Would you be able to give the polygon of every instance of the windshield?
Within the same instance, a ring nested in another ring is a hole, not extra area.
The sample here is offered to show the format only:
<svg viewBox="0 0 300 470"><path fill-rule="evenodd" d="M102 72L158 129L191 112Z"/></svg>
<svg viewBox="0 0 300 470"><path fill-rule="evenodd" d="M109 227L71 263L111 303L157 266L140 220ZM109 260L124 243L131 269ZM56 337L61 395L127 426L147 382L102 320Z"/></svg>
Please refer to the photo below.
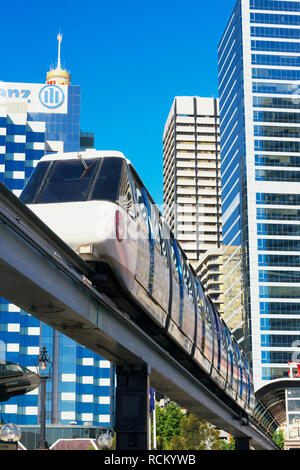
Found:
<svg viewBox="0 0 300 470"><path fill-rule="evenodd" d="M97 165L89 163L90 170L86 171L80 160L76 161L55 161L37 198L37 203L59 203L73 201L82 201L86 200L90 190L91 182L95 173Z"/></svg>
<svg viewBox="0 0 300 470"><path fill-rule="evenodd" d="M124 159L117 157L107 157L109 158L65 160L60 160L48 162L40 162L30 178L21 195L20 199L26 204L35 204L58 203L92 200L106 200L114 202L118 200L120 189L123 186L124 170L126 174L126 165Z"/></svg>
<svg viewBox="0 0 300 470"><path fill-rule="evenodd" d="M21 373L22 371L27 373L29 372L27 369L23 370L24 369L20 366L14 363L6 362L0 362L0 376L7 375L11 375L15 373Z"/></svg>
<svg viewBox="0 0 300 470"><path fill-rule="evenodd" d="M39 162L36 168L33 172L24 189L20 197L21 201L25 204L32 204L41 187L44 178L47 173L49 166L51 162Z"/></svg>

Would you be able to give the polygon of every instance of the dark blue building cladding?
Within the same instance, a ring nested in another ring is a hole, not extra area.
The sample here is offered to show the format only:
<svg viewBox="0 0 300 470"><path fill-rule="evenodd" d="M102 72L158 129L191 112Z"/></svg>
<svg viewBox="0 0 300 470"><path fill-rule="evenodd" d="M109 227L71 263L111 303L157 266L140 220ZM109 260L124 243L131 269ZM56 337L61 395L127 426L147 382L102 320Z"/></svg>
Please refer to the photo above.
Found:
<svg viewBox="0 0 300 470"><path fill-rule="evenodd" d="M251 226L249 248L249 257L251 261L251 322L262 331L270 331L270 335L261 335L260 345L256 341L255 374L258 381L275 379L287 376L287 363L291 358L299 341L299 319L294 318L290 320L282 317L290 315L299 315L300 309L299 267L300 259L299 227L300 205L300 198L298 186L300 181L300 133L299 129L300 89L298 81L300 80L299 42L300 36L300 1L260 0L241 0L245 14L243 20L243 34L245 38L244 70L240 69L240 73L246 75L248 82L243 84L245 91L246 128L249 139L247 143L247 160L253 184L249 186L248 221ZM230 211L223 225L226 231L224 238L227 245L234 235L234 219L239 216L235 205ZM230 181L230 174L237 170L233 164L224 179L224 185ZM239 37L232 24L229 33L239 43ZM223 142L233 140L228 132L229 126L224 131ZM222 119L227 111L225 106L220 113L221 129L223 125ZM256 208L251 199L251 188L256 195ZM259 355L264 366L259 373ZM277 318L267 319L263 315L277 315ZM273 348L272 352L258 348ZM278 349L290 348L283 352ZM259 292L254 290L258 286ZM249 30L251 35L249 43ZM230 192L225 186L225 191ZM252 97L250 92L252 86Z"/></svg>
<svg viewBox="0 0 300 470"><path fill-rule="evenodd" d="M224 318L230 328L234 329L234 334L244 350L252 367L252 353L250 287L249 252L248 211L248 176L246 144L246 135L245 108L246 90L249 86L249 81L245 82L248 78L244 73L249 58L244 56L244 50L247 46L244 42L244 33L245 21L243 17L245 5L245 1L237 1L232 14L218 47L218 66L220 110L221 181L222 207L222 228L224 260Z"/></svg>
<svg viewBox="0 0 300 470"><path fill-rule="evenodd" d="M0 348L1 358L29 367L36 367L40 346L45 346L52 361L52 379L47 381L46 412L46 423L66 424L75 420L78 424L91 421L94 426L109 426L113 410L113 400L110 399L111 385L114 377L109 364L98 356L24 312L4 299L0 299ZM23 124L13 123L8 110L6 116L0 115L0 180L17 195L21 192L37 163L45 153L52 152L51 148L62 148L64 152L76 152L80 150L80 86L71 85L67 87L68 105L66 114L55 112L27 112L25 107L21 109L17 120ZM38 421L38 395L36 394L12 398L4 404L0 404L1 419L22 425L36 425Z"/></svg>
<svg viewBox="0 0 300 470"><path fill-rule="evenodd" d="M21 191L32 172L34 167L34 160L38 160L45 154L44 145L42 145L43 149L34 149L35 144L45 144L45 132L33 132L28 124L14 124L8 114L5 118L1 116L0 123L0 127L3 133L0 139L0 147L2 148L0 156L0 165L3 165L2 171L0 171L0 181L6 185L11 190ZM15 172L19 172L17 178ZM24 113L24 120L27 116Z"/></svg>
<svg viewBox="0 0 300 470"><path fill-rule="evenodd" d="M81 90L80 86L76 85L68 85L68 109L67 114L51 113L28 113L28 121L40 121L46 123L46 141L64 141L64 151L67 152L79 151L80 147L80 112Z"/></svg>
<svg viewBox="0 0 300 470"><path fill-rule="evenodd" d="M250 0L250 11L251 9L262 10L283 11L296 12L300 12L300 6L298 1L292 1L272 0Z"/></svg>
<svg viewBox="0 0 300 470"><path fill-rule="evenodd" d="M78 151L80 138L80 86L68 86L68 108L66 114L52 113L29 113L25 110L18 115L24 124L17 124L13 122L9 114L0 117L0 126L2 134L0 138L1 153L0 158L1 169L0 174L0 181L17 194L23 189L34 168L37 161L45 154L46 141L63 141L64 151ZM5 345L5 359L29 367L36 367L37 355L40 344L40 321L12 305L4 299L0 299L0 342ZM37 424L37 395L27 395L23 397L12 397L1 409L1 415L4 420L26 425L31 424ZM52 384L50 380L47 386L48 396L51 391ZM31 126L30 122L35 122L46 125ZM33 131L31 127L45 130ZM47 412L47 422L49 417Z"/></svg>
<svg viewBox="0 0 300 470"><path fill-rule="evenodd" d="M220 43L218 53L219 81L220 113L220 136L221 158L222 211L223 215L235 199L239 194L240 204L243 202L242 191L245 181L242 180L241 175L246 175L245 160L245 135L244 113L243 104L244 100L243 81L243 76L242 72L243 66L241 8L240 2L238 2L235 8L227 29ZM223 244L226 245L232 241L232 236L237 235L240 229L240 219L236 217L237 222L234 231L234 235L231 230L230 239L227 237L223 238ZM238 211L242 215L241 206ZM240 41L235 39L240 37Z"/></svg>

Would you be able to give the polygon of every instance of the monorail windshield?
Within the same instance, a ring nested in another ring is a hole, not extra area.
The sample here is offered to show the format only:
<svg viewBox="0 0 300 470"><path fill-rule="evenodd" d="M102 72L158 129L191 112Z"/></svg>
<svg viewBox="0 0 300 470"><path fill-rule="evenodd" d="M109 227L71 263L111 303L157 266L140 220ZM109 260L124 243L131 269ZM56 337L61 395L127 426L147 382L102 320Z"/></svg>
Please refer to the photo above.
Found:
<svg viewBox="0 0 300 470"><path fill-rule="evenodd" d="M21 201L26 204L38 204L57 203L74 202L92 200L104 200L116 202L120 196L120 192L124 186L124 172L126 172L126 164L123 158L115 157L107 157L109 158L87 159L86 161L82 159L45 161L39 162L36 169L33 173L20 197Z"/></svg>

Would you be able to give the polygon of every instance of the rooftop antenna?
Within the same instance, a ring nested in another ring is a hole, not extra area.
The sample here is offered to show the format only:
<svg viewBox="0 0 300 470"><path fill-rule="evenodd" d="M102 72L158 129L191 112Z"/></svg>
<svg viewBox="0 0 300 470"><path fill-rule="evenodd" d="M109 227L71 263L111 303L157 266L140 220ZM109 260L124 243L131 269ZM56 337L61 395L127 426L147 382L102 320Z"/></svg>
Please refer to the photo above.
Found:
<svg viewBox="0 0 300 470"><path fill-rule="evenodd" d="M58 43L58 56L57 65L57 69L61 69L61 45L62 39L63 37L61 33L58 33L57 37Z"/></svg>
<svg viewBox="0 0 300 470"><path fill-rule="evenodd" d="M61 46L63 35L59 32L57 36L58 44L58 54L57 65L55 69L50 68L52 69L47 73L46 79L46 83L48 84L65 85L69 85L71 81L71 77L70 73L66 70L62 69L61 64Z"/></svg>

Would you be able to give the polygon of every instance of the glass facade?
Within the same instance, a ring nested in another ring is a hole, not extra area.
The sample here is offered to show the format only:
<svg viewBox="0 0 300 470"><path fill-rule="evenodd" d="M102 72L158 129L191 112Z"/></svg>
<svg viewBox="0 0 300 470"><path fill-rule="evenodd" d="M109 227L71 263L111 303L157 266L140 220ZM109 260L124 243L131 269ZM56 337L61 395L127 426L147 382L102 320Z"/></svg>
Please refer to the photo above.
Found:
<svg viewBox="0 0 300 470"><path fill-rule="evenodd" d="M80 101L81 93L80 86L70 85L68 88L68 106L67 113L56 113L32 112L28 113L28 121L40 121L45 122L45 137L47 141L62 141L64 145L62 149L66 152L77 151L79 147L80 137Z"/></svg>
<svg viewBox="0 0 300 470"><path fill-rule="evenodd" d="M218 53L219 75L221 160L224 266L224 316L246 353L253 370L255 389L260 388L270 380L288 376L288 363L300 348L300 187L300 64L299 60L300 42L300 1L254 0L238 0L219 44Z"/></svg>
<svg viewBox="0 0 300 470"><path fill-rule="evenodd" d="M300 438L300 391L299 387L294 389L287 389L285 395L287 415L287 431L288 439L299 440Z"/></svg>
<svg viewBox="0 0 300 470"><path fill-rule="evenodd" d="M53 363L51 379L47 381L46 408L46 424L74 424L110 427L111 405L111 392L113 388L114 374L110 363L63 335L55 331L35 318L1 298L0 305L0 343L5 350L2 354L6 360L22 365L36 371L37 360L40 348L45 346ZM7 95L7 100L0 100L0 180L18 197L37 163L44 154L59 151L78 151L86 146L93 146L93 134L80 133L80 86L62 86L64 97L62 106L49 110L43 103L41 91L47 87L51 93L51 86L35 84L5 84L1 82L1 96ZM21 425L38 425L39 402L38 389L30 393L19 397L14 397L4 403L0 403L0 417L5 422L12 422ZM32 100L10 99L10 90L25 90ZM89 137L88 142L83 137Z"/></svg>

